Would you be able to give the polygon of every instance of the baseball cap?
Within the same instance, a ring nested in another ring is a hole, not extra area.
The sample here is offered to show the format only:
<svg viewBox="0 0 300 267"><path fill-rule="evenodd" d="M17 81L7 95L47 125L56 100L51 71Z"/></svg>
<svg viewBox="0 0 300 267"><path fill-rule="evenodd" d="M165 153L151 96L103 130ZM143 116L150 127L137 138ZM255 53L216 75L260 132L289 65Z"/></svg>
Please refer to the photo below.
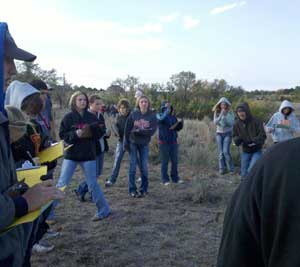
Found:
<svg viewBox="0 0 300 267"><path fill-rule="evenodd" d="M35 60L36 58L36 56L18 47L15 42L8 30L6 31L5 42L5 51L4 49L5 56L7 56L14 59L19 60L31 62Z"/></svg>

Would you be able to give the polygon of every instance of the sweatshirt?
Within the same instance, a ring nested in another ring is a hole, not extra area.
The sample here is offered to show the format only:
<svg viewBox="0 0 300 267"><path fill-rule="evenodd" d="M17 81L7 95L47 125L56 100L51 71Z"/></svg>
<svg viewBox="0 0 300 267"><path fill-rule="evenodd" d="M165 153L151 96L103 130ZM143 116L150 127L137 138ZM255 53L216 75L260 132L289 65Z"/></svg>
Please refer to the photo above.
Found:
<svg viewBox="0 0 300 267"><path fill-rule="evenodd" d="M284 100L281 104L278 112L275 113L268 122L265 127L269 131L271 131L272 138L274 142L281 142L293 138L295 133L299 133L300 131L300 125L299 121L295 115L294 113L294 109L291 102ZM288 115L287 116L282 113L282 110L287 107L291 108L292 112Z"/></svg>
<svg viewBox="0 0 300 267"><path fill-rule="evenodd" d="M177 144L177 136L178 136L177 132L181 130L183 127L183 123L181 120L174 129L169 129L173 126L178 122L177 118L173 114L173 107L171 106L168 110L166 106L165 107L166 102L161 103L160 112L156 116L158 123L159 134L158 135L158 140L159 144Z"/></svg>
<svg viewBox="0 0 300 267"><path fill-rule="evenodd" d="M135 109L129 116L125 127L125 143L128 144L129 142L140 145L148 145L151 139L151 136L155 133L157 126L157 122L155 114L150 110L149 110L144 114L141 113L139 109Z"/></svg>
<svg viewBox="0 0 300 267"><path fill-rule="evenodd" d="M300 138L294 138L271 147L258 161L246 178L240 185L232 197L226 211L223 228L223 233L218 256L217 267L293 267L300 266L299 240L300 236L300 208L299 195L300 181L299 177L300 169L299 161L300 157Z"/></svg>
<svg viewBox="0 0 300 267"><path fill-rule="evenodd" d="M237 117L233 127L233 139L234 143L238 146L242 145L243 152L250 153L254 153L262 149L266 138L266 134L264 129L263 124L260 120L252 116L249 107L247 103L243 103L238 105L236 109L243 108L246 113L246 120L242 120ZM249 144L254 144L252 143L256 144L250 147Z"/></svg>
<svg viewBox="0 0 300 267"><path fill-rule="evenodd" d="M214 112L214 123L216 126L216 132L219 133L225 133L232 132L233 128L234 120L234 113L230 110L225 114L223 111L219 112L216 111L216 108L223 102L224 102L230 107L231 107L231 103L224 97L222 97L213 108Z"/></svg>
<svg viewBox="0 0 300 267"><path fill-rule="evenodd" d="M99 122L98 118L93 114L86 110L84 112L82 116L75 110L66 114L63 119L60 126L59 133L60 138L64 140L67 144L74 144L65 153L65 159L76 161L84 161L95 160L98 153L99 146L98 145L99 140L105 133L105 128ZM79 138L76 133L76 130L86 128L84 127L89 126L91 131L92 137Z"/></svg>

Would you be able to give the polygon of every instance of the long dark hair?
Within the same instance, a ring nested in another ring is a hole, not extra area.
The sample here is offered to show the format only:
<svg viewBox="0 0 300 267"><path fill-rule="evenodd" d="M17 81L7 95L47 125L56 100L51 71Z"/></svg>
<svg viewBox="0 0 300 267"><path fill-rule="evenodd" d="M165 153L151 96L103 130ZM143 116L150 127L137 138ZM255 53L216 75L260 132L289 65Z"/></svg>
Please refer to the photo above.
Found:
<svg viewBox="0 0 300 267"><path fill-rule="evenodd" d="M69 105L70 106L72 111L76 111L77 110L76 107L76 98L80 95L84 95L86 99L86 104L87 102L85 109L86 111L88 108L89 104L89 100L87 94L81 91L76 91L76 92L72 94L70 98Z"/></svg>

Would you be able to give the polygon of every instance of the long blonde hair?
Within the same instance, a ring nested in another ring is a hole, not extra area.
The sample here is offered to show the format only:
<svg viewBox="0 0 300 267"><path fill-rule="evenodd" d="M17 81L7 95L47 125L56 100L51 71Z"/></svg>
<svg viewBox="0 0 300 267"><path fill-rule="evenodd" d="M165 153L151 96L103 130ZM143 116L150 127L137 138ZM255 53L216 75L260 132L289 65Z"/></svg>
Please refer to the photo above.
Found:
<svg viewBox="0 0 300 267"><path fill-rule="evenodd" d="M145 99L148 101L148 109L149 111L151 107L151 103L150 100L147 96L143 95L139 97L138 97L135 104L135 107L139 109L140 110L139 104L140 100L144 98Z"/></svg>

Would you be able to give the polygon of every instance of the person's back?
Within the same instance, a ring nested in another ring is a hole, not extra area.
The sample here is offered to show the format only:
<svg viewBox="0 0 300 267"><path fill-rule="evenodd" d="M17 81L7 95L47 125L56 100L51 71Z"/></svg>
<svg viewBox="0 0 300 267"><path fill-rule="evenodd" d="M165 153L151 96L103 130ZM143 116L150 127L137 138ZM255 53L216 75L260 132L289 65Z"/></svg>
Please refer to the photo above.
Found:
<svg viewBox="0 0 300 267"><path fill-rule="evenodd" d="M230 267L234 266L253 267L289 267L300 266L299 242L300 236L300 210L299 195L300 181L299 177L300 171L299 165L300 155L300 138L296 138L291 140L280 143L270 148L260 159L235 192L227 209L224 222L222 241L220 246L217 267Z"/></svg>

